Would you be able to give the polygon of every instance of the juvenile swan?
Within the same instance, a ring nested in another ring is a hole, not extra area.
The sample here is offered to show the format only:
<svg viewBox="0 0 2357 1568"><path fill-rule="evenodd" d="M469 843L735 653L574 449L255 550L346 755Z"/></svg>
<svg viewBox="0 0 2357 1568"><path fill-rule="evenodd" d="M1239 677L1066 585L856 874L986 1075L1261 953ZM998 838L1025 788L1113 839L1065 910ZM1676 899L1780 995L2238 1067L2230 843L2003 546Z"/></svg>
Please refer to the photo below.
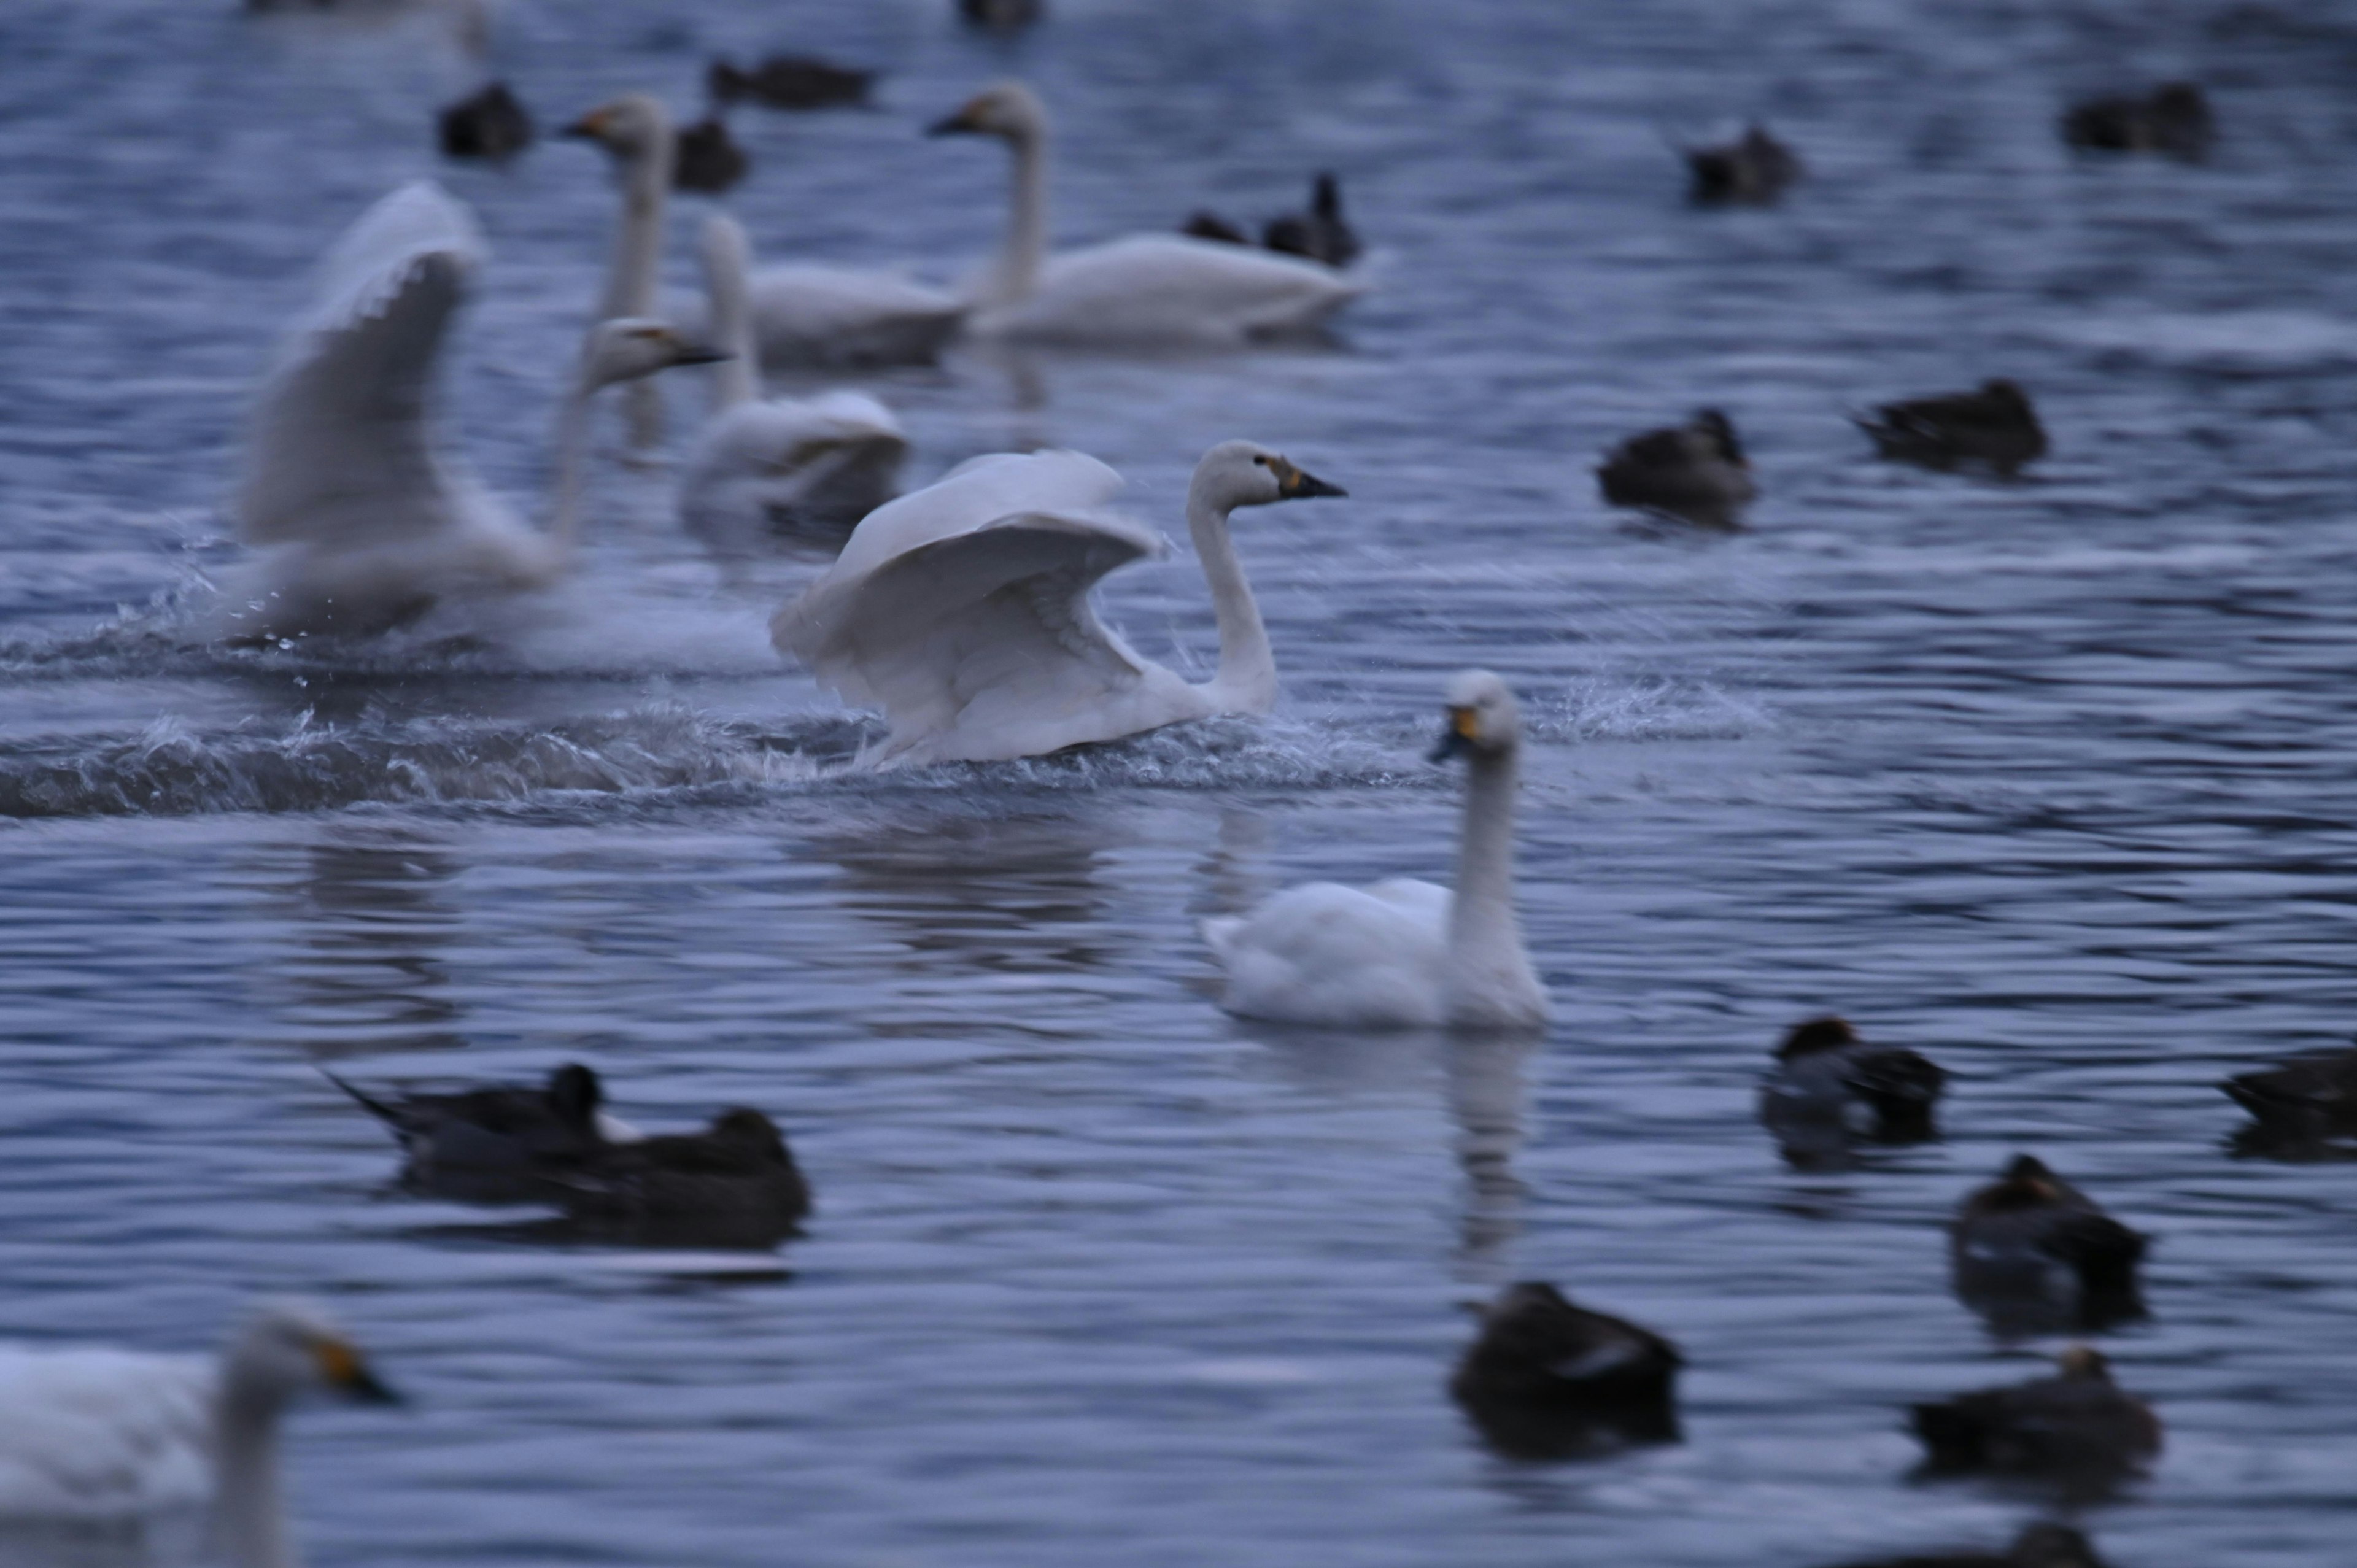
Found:
<svg viewBox="0 0 2357 1568"><path fill-rule="evenodd" d="M267 1306L215 1359L93 1348L0 1344L0 1518L90 1520L125 1520L210 1504L217 1549L234 1568L292 1568L297 1561L284 1519L277 1459L279 1423L289 1402L311 1388L361 1402L398 1402L350 1343L316 1311L296 1304Z"/></svg>
<svg viewBox="0 0 2357 1568"><path fill-rule="evenodd" d="M1446 693L1450 725L1432 759L1464 752L1469 761L1455 893L1428 882L1397 878L1361 887L1314 882L1278 893L1247 916L1206 919L1202 933L1228 974L1223 1007L1234 1014L1286 1022L1368 1028L1400 1027L1530 1028L1544 1024L1551 1009L1524 949L1514 905L1512 840L1520 732L1518 706L1505 682L1494 673L1475 669L1453 677Z"/></svg>
<svg viewBox="0 0 2357 1568"><path fill-rule="evenodd" d="M927 488L879 508L862 521L830 570L772 619L772 639L847 701L882 707L891 734L866 761L874 765L1028 757L1218 714L1264 714L1275 704L1278 683L1266 634L1229 534L1230 512L1241 507L1345 493L1251 441L1215 446L1199 463L1188 493L1187 520L1212 597L1221 650L1213 680L1199 686L1141 657L1099 620L1091 598L1096 582L1117 566L1164 552L1158 534L1103 510L1123 481L1109 466L1069 450L974 457Z"/></svg>
<svg viewBox="0 0 2357 1568"><path fill-rule="evenodd" d="M1039 100L1026 86L1010 81L989 88L930 129L929 134L984 134L1006 141L1015 159L1007 237L976 295L974 328L981 333L1060 342L1230 344L1315 327L1365 289L1366 284L1318 262L1177 234L1144 234L1049 256L1046 171L1049 119Z"/></svg>
<svg viewBox="0 0 2357 1568"><path fill-rule="evenodd" d="M397 190L366 212L330 252L320 302L302 323L259 398L245 451L243 483L234 503L242 540L266 553L228 595L224 630L232 640L381 631L409 620L447 596L521 591L550 585L568 567L576 537L589 401L601 387L717 357L658 320L623 318L593 329L559 421L556 501L550 527L536 531L493 499L458 457L435 447L426 413L447 330L484 254L468 212L431 183Z"/></svg>

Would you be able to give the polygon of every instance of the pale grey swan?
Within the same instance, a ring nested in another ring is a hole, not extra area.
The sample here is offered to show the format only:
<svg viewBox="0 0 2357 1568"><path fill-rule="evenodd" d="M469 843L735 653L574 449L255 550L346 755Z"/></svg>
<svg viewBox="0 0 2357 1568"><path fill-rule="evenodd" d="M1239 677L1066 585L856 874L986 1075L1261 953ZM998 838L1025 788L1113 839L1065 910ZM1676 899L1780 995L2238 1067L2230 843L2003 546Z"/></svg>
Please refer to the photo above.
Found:
<svg viewBox="0 0 2357 1568"><path fill-rule="evenodd" d="M1198 685L1140 656L1099 620L1091 598L1096 581L1119 565L1164 553L1157 533L1104 510L1123 480L1098 459L1070 451L993 455L970 460L933 485L885 505L863 520L829 571L773 618L772 639L846 700L882 707L891 726L888 738L863 760L871 765L998 759L1040 755L1215 714L1266 713L1278 695L1274 655L1229 532L1233 509L1343 492L1250 441L1226 441L1200 460L1187 497L1188 523L1211 596L1221 641L1212 680Z"/></svg>
<svg viewBox="0 0 2357 1568"><path fill-rule="evenodd" d="M1189 344L1222 346L1313 328L1367 288L1366 281L1314 261L1178 234L1146 233L1050 255L1047 206L1049 119L1043 104L1027 86L1010 81L991 86L930 129L931 134L982 134L1003 140L1013 156L1009 226L998 254L976 292L972 328L978 334L1079 344Z"/></svg>
<svg viewBox="0 0 2357 1568"><path fill-rule="evenodd" d="M776 369L930 363L962 328L968 309L965 300L888 273L798 263L767 266L748 278L748 300L762 361ZM675 139L669 115L658 100L632 93L592 111L566 132L595 140L615 158L625 200L603 307L606 314L652 314Z"/></svg>
<svg viewBox="0 0 2357 1568"><path fill-rule="evenodd" d="M368 210L331 250L318 301L303 319L263 391L252 424L235 508L241 538L264 553L227 591L222 631L238 641L324 633L364 635L402 624L444 598L548 586L569 567L577 531L589 402L601 387L717 357L659 320L624 318L593 328L559 417L555 508L549 527L536 531L492 499L458 457L436 448L428 416L435 371L449 324L485 255L467 209L429 182L398 189Z"/></svg>
<svg viewBox="0 0 2357 1568"><path fill-rule="evenodd" d="M860 519L894 496L909 444L899 422L883 403L865 393L838 390L806 399L760 398L747 295L748 244L740 225L717 213L707 220L703 237L710 338L728 357L715 367L715 412L683 470L678 508L685 529L724 557L751 554L768 539L783 534L839 542Z"/></svg>
<svg viewBox="0 0 2357 1568"><path fill-rule="evenodd" d="M293 1568L298 1561L285 1519L278 1458L280 1418L298 1395L316 1389L353 1402L397 1402L352 1345L316 1308L284 1302L261 1308L217 1357L157 1354L107 1348L0 1343L0 1519L116 1521L209 1506L216 1547L232 1568Z"/></svg>
<svg viewBox="0 0 2357 1568"><path fill-rule="evenodd" d="M1455 675L1446 691L1449 726L1434 759L1461 752L1469 763L1454 891L1417 879L1393 879L1361 887L1318 881L1281 891L1244 916L1206 919L1202 933L1227 974L1222 1006L1236 1015L1291 1023L1365 1028L1405 1027L1533 1028L1546 1023L1551 1008L1524 948L1514 900L1512 837L1521 729L1518 704L1502 678L1476 669Z"/></svg>

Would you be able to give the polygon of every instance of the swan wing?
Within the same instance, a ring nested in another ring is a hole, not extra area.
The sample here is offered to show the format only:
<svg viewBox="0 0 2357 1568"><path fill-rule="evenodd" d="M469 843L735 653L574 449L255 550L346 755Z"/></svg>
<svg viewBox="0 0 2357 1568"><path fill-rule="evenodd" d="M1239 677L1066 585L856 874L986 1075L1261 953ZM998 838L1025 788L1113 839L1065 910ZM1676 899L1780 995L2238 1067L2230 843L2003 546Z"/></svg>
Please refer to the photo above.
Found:
<svg viewBox="0 0 2357 1568"><path fill-rule="evenodd" d="M217 1373L210 1359L98 1348L70 1348L0 1344L0 1518L94 1519L119 1518L202 1505L211 1495L210 1425Z"/></svg>
<svg viewBox="0 0 2357 1568"><path fill-rule="evenodd" d="M1349 1026L1421 1026L1440 1023L1448 891L1427 883L1396 880L1362 887L1317 882L1287 889L1268 899L1239 922L1206 922L1205 933L1229 976L1223 1004L1232 1013L1287 1022Z"/></svg>
<svg viewBox="0 0 2357 1568"><path fill-rule="evenodd" d="M1009 312L1005 327L1029 336L1141 339L1239 338L1311 328L1366 289L1366 281L1304 259L1174 235L1141 235L1058 254L1046 263L1035 296Z"/></svg>
<svg viewBox="0 0 2357 1568"><path fill-rule="evenodd" d="M236 503L241 536L251 544L314 540L352 545L400 540L450 524L461 516L475 489L470 478L447 470L431 449L425 409L436 361L448 326L485 254L468 210L429 182L396 190L365 213L335 246L325 266L318 301L299 325L264 385L252 421L243 479Z"/></svg>

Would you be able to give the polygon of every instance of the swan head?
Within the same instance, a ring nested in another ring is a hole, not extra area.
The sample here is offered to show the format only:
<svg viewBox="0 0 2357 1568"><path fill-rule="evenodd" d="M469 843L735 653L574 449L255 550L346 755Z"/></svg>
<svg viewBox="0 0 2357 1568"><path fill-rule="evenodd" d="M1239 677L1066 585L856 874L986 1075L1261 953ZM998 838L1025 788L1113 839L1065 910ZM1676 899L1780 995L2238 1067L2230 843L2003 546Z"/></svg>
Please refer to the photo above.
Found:
<svg viewBox="0 0 2357 1568"><path fill-rule="evenodd" d="M1013 144L1039 142L1048 134L1048 114L1040 99L1025 84L1010 80L993 84L968 101L958 111L927 127L927 135L975 134L994 136Z"/></svg>
<svg viewBox="0 0 2357 1568"><path fill-rule="evenodd" d="M280 1406L305 1391L317 1389L353 1402L386 1404L402 1402L400 1396L377 1378L362 1355L319 1308L303 1302L275 1302L260 1308L227 1350L224 1385L227 1397L265 1406Z"/></svg>
<svg viewBox="0 0 2357 1568"><path fill-rule="evenodd" d="M1510 752L1518 745L1521 736L1518 703L1504 680L1491 671L1476 669L1460 672L1450 679L1445 699L1449 725L1430 757L1435 763L1466 751L1480 757L1497 757Z"/></svg>
<svg viewBox="0 0 2357 1568"><path fill-rule="evenodd" d="M1212 447L1200 461L1190 485L1190 502L1202 499L1222 513L1238 507L1267 504L1282 500L1345 496L1349 492L1302 470L1281 455L1249 440L1232 440Z"/></svg>
<svg viewBox="0 0 2357 1568"><path fill-rule="evenodd" d="M641 317L619 317L599 323L590 331L584 350L580 381L585 391L594 391L615 383L639 379L675 366L712 363L730 357L726 352L693 338L665 321Z"/></svg>
<svg viewBox="0 0 2357 1568"><path fill-rule="evenodd" d="M627 162L659 154L672 135L670 114L660 101L646 93L630 93L595 108L563 130L564 136L595 141L617 158Z"/></svg>

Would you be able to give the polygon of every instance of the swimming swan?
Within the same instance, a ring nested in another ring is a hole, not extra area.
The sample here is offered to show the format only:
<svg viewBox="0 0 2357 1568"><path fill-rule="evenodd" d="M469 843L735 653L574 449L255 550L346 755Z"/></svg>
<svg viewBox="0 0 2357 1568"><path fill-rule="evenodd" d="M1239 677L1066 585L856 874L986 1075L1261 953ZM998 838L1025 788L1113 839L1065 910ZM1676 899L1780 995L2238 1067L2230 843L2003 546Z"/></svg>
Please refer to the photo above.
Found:
<svg viewBox="0 0 2357 1568"><path fill-rule="evenodd" d="M349 1342L311 1307L282 1303L263 1308L216 1359L88 1347L0 1344L0 1518L118 1521L210 1504L216 1545L234 1568L292 1568L297 1561L284 1518L277 1457L279 1423L289 1402L310 1388L366 1403L399 1402Z"/></svg>
<svg viewBox="0 0 2357 1568"><path fill-rule="evenodd" d="M1039 755L1215 714L1266 713L1278 693L1268 639L1230 537L1229 513L1239 507L1345 493L1252 442L1230 441L1214 447L1198 463L1186 502L1189 530L1211 594L1221 643L1215 677L1200 686L1142 658L1099 620L1090 597L1096 582L1119 565L1163 553L1163 540L1141 525L1103 510L1123 481L1106 464L1072 451L992 455L970 460L933 485L879 508L863 520L829 571L772 619L772 639L847 701L881 706L892 730L866 762L876 765L999 759Z"/></svg>
<svg viewBox="0 0 2357 1568"><path fill-rule="evenodd" d="M559 421L556 502L550 527L535 531L491 499L460 461L434 448L426 413L434 374L448 326L485 254L468 210L428 182L387 196L362 216L329 252L320 300L301 324L261 394L246 448L244 478L234 505L242 540L267 553L229 597L224 630L233 640L380 631L411 619L445 596L544 587L565 571L575 544L589 402L601 387L717 357L661 321L624 318L593 328Z"/></svg>
<svg viewBox="0 0 2357 1568"><path fill-rule="evenodd" d="M1366 1028L1404 1027L1530 1028L1546 1022L1550 1006L1525 952L1514 906L1512 839L1520 731L1518 706L1506 682L1491 671L1473 670L1454 676L1446 691L1450 726L1433 759L1463 752L1469 762L1455 892L1421 880L1392 879L1361 888L1320 881L1286 889L1244 916L1206 919L1201 932L1228 975L1223 1005L1232 1014L1284 1022Z"/></svg>
<svg viewBox="0 0 2357 1568"><path fill-rule="evenodd" d="M929 134L984 134L1006 141L1014 158L1010 222L999 254L977 292L973 328L979 333L1062 342L1229 344L1312 328L1366 289L1366 284L1317 262L1176 234L1142 234L1049 256L1048 252L1046 110L1030 89L1011 81L990 87L930 129Z"/></svg>
<svg viewBox="0 0 2357 1568"><path fill-rule="evenodd" d="M839 542L862 517L893 497L909 445L903 428L886 405L863 393L837 390L808 400L759 398L746 289L748 244L742 228L724 214L707 219L703 237L710 333L716 347L729 357L715 367L716 413L683 468L678 505L684 527L719 554L745 556L775 533L813 533Z"/></svg>

